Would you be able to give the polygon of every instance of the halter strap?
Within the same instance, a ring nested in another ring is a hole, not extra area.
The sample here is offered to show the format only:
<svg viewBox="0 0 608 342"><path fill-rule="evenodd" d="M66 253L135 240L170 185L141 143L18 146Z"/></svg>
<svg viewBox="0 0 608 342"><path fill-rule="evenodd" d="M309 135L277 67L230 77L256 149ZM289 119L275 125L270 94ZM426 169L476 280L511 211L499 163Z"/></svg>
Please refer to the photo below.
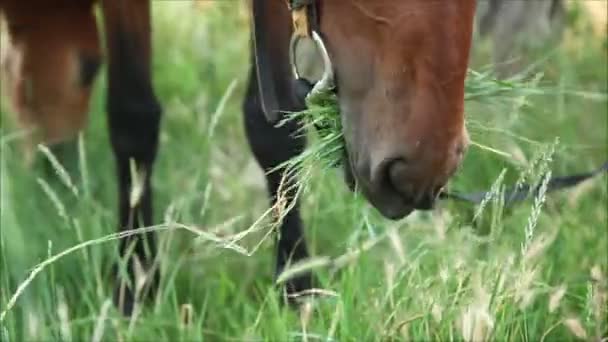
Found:
<svg viewBox="0 0 608 342"><path fill-rule="evenodd" d="M305 37L311 37L312 31L318 31L320 25L320 21L318 7L318 0L286 0L288 8L289 8L292 14L292 19L295 35Z"/></svg>
<svg viewBox="0 0 608 342"><path fill-rule="evenodd" d="M255 65L261 106L268 122L274 124L280 119L279 100L276 92L273 57L270 48L274 43L268 33L270 29L267 22L266 14L268 10L267 5L267 0L252 0L253 19L252 24L253 61ZM295 91L297 101L304 103L307 95L313 90L330 86L333 82L333 69L320 35L320 13L318 4L321 0L285 0L288 8L291 12L293 25L292 41L290 45L290 61L292 52L293 42L299 38L312 39L321 49L326 67L322 81L315 84L306 84L306 87L298 87L303 85L302 80L296 79L295 84L299 90Z"/></svg>

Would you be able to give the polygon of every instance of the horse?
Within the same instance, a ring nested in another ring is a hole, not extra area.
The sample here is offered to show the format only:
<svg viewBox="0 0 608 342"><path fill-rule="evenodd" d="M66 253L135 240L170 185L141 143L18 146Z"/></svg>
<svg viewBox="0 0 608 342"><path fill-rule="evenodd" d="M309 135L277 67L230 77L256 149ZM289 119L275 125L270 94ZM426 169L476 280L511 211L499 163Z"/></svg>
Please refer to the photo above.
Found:
<svg viewBox="0 0 608 342"><path fill-rule="evenodd" d="M389 220L402 219L415 210L431 210L441 190L458 168L467 149L468 137L464 122L464 84L468 66L476 5L476 0L377 0L370 2L358 0L251 0L252 34L249 78L242 106L246 136L252 154L265 175L269 201L276 201L282 184L282 163L302 153L307 143L305 137L293 134L303 126L294 120L278 126L280 113L305 109L299 89L306 84L305 96L322 81L295 78L291 47L295 37L312 40L324 51L324 76L330 75L338 98L346 148L342 163L346 185L352 190L357 187L373 207ZM72 138L85 125L91 86L101 63L107 62L108 81L106 103L110 142L115 160L118 195L118 230L125 231L153 225L151 177L157 155L162 109L151 82L151 21L149 0L114 1L110 0L2 0L0 11L5 16L12 45L18 53L5 67L7 76L15 76L10 83L14 108L22 124L38 132L36 143L57 144ZM131 315L136 298L133 286L138 268L147 272L145 298L153 297L161 276L151 265L156 253L156 237L152 231L120 240L119 254L128 261L126 276L115 271L114 302L125 315ZM276 242L276 274L290 264L308 257L298 199L290 194L287 199L291 209L281 221ZM284 285L283 293L289 295L310 289L314 284L314 275L307 273L291 279ZM102 8L106 52L102 57L99 31L92 10L96 3ZM134 182L131 172L132 162L142 181L141 197L133 203L129 195Z"/></svg>
<svg viewBox="0 0 608 342"><path fill-rule="evenodd" d="M494 66L499 76L507 77L521 71L528 61L520 61L514 64L511 60L524 54L524 50L545 45L554 45L560 42L564 35L567 10L565 1L561 0L535 1L517 1L492 0L481 3L477 11L478 19L478 29L480 38L491 38Z"/></svg>

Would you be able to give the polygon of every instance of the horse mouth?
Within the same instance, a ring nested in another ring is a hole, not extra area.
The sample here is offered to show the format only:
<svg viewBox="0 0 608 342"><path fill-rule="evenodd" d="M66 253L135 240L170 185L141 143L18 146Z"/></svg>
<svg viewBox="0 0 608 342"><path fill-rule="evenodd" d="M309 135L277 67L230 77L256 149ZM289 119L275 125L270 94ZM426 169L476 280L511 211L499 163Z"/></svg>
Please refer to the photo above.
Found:
<svg viewBox="0 0 608 342"><path fill-rule="evenodd" d="M399 220L408 216L413 212L415 208L400 198L395 198L390 201L385 201L381 200L371 192L366 190L364 183L358 180L350 159L346 151L343 157L343 171L345 183L351 192L361 192L372 206L384 217L391 220Z"/></svg>

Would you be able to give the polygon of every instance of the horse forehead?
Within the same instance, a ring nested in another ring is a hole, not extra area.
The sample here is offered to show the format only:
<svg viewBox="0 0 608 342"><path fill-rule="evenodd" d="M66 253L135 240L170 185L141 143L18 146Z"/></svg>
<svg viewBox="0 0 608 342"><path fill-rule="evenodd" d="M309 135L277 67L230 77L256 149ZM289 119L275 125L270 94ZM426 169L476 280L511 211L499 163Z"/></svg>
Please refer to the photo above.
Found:
<svg viewBox="0 0 608 342"><path fill-rule="evenodd" d="M384 24L403 23L402 19L407 19L407 17L418 17L427 18L439 16L451 16L461 14L458 12L469 13L475 10L475 0L401 0L397 1L393 0L376 0L372 1L356 0L345 0L343 1L325 1L329 6L328 12L339 16L347 18L354 14L356 16L364 16L377 24ZM442 25L444 22L435 22L434 25Z"/></svg>
<svg viewBox="0 0 608 342"><path fill-rule="evenodd" d="M440 0L421 3L417 0L410 0L415 3L414 10L404 10L399 15L399 20L395 21L395 26L388 34L391 38L386 42L394 42L403 39L404 44L397 47L398 53L411 52L412 46L417 47L419 53L431 59L451 60L459 64L463 58L467 59L474 17L474 0L444 1Z"/></svg>
<svg viewBox="0 0 608 342"><path fill-rule="evenodd" d="M334 29L346 34L346 41L353 42L353 33L364 38L367 44L377 47L388 44L392 44L407 37L417 36L422 40L440 40L447 35L451 36L468 32L468 27L472 24L475 0L376 0L372 1L352 0L342 1L325 1L326 7L322 13L323 20L333 22L329 25Z"/></svg>
<svg viewBox="0 0 608 342"><path fill-rule="evenodd" d="M453 73L460 74L468 53L468 37L472 24L472 12L474 12L474 0L376 0L372 1L354 0L324 1L325 5L322 12L322 19L326 24L331 37L330 44L339 55L338 63L344 71L362 67L361 62L371 63L381 70L381 78L386 81L398 80L398 84L409 77L402 77L413 71L427 71L422 74L440 75L444 79ZM372 74L360 72L361 77Z"/></svg>

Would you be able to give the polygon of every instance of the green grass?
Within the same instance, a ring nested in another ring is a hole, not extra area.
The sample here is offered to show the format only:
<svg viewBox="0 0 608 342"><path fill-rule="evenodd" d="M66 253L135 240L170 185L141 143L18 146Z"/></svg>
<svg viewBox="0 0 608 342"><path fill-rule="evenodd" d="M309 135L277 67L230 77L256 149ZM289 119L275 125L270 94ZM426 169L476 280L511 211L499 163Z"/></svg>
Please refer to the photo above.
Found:
<svg viewBox="0 0 608 342"><path fill-rule="evenodd" d="M189 2L154 2L154 83L164 108L161 144L154 175L155 211L161 242L163 276L159 298L129 322L107 303L110 297L109 268L115 258L116 240L102 238L115 233L117 208L113 161L106 127L104 103L105 76L98 78L88 126L81 139L82 158L75 161L68 187L64 177L49 175L40 169L26 170L22 164L15 129L6 112L2 112L1 157L0 313L5 310L10 299L37 264L80 243L89 244L40 268L0 324L0 341L94 340L94 335L105 341L198 340L322 340L326 341L449 340L472 336L462 328L477 323L472 331L489 334L492 340L576 340L576 332L590 339L606 331L606 275L608 271L607 192L605 174L574 189L533 199L507 209L493 198L481 207L445 202L434 212L416 213L398 223L384 220L362 199L348 192L338 170L312 169L310 182L302 195L307 240L317 261L315 270L327 295L303 314L279 306L273 284L273 242L267 224L254 224L269 208L263 177L246 145L240 109L248 67L248 20L239 2L216 2L198 14L192 13ZM471 191L513 184L526 174L533 178L548 169L555 175L591 170L608 158L606 101L561 93L530 97L506 105L467 103L467 124L474 143L449 189ZM570 31L572 38L541 65L545 81L562 89L607 94L607 43L589 36L579 22ZM472 67L479 71L490 60L483 44L476 47ZM192 309L191 324L183 324L182 313Z"/></svg>

